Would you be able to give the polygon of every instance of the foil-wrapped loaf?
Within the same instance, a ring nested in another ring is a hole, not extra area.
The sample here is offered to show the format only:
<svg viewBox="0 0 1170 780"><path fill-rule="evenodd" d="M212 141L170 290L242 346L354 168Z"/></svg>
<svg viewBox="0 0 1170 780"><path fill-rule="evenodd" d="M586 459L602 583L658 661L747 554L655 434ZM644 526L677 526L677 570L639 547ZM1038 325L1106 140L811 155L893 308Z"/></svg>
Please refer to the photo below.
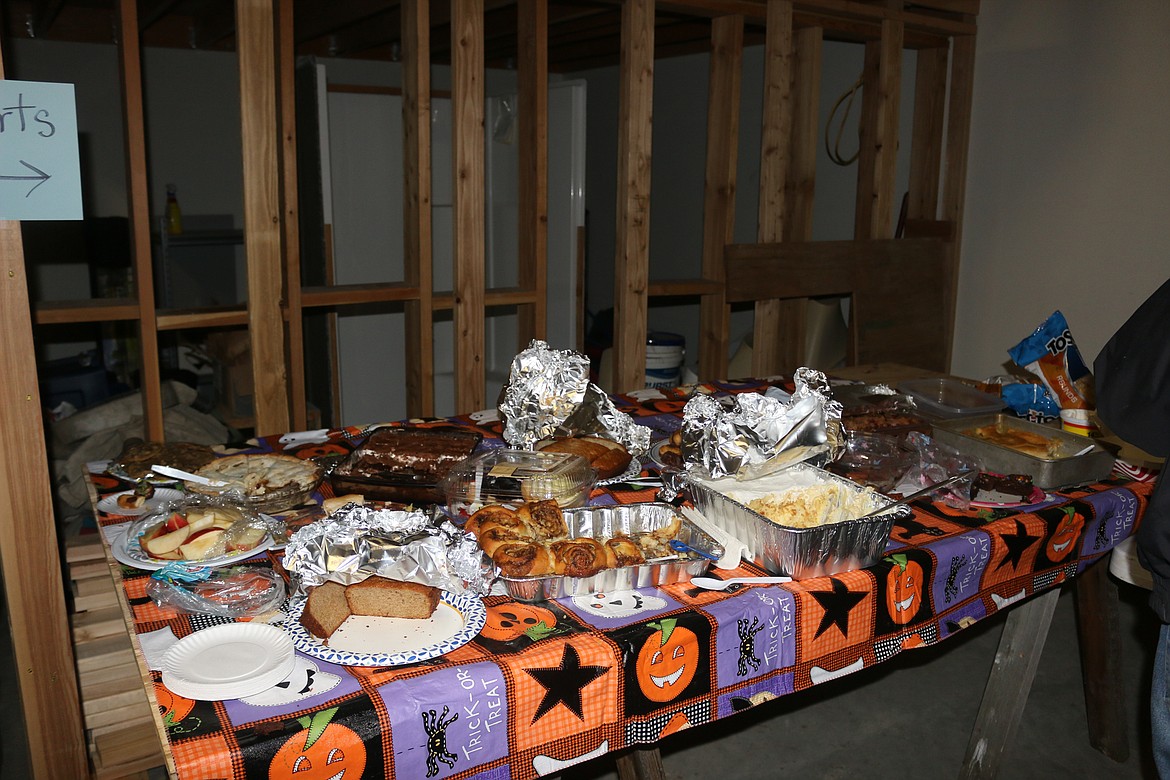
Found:
<svg viewBox="0 0 1170 780"><path fill-rule="evenodd" d="M795 375L795 391L791 396L780 391L765 394L747 393L720 400L704 395L696 395L684 407L682 454L687 467L695 467L713 478L733 475L738 479L753 479L808 460L823 463L836 457L843 446L841 431L841 405L832 399L828 381L824 374L809 368L800 368Z"/></svg>
<svg viewBox="0 0 1170 780"><path fill-rule="evenodd" d="M290 538L285 551L284 567L295 576L296 586L294 597L304 597L308 589L330 579L348 585L375 574L388 578L434 586L455 593L469 591L485 595L490 588L493 571L473 537L446 520L436 524L429 515L417 510L393 510L350 504L331 515L300 529Z"/></svg>
<svg viewBox="0 0 1170 780"><path fill-rule="evenodd" d="M635 457L648 452L651 430L635 423L630 416L618 410L608 396L589 380L589 359L573 350L553 350L542 340L534 340L513 359L508 382L504 387L498 409L504 422L503 436L510 446L520 449L532 449L537 441L555 436L601 435L619 442Z"/></svg>

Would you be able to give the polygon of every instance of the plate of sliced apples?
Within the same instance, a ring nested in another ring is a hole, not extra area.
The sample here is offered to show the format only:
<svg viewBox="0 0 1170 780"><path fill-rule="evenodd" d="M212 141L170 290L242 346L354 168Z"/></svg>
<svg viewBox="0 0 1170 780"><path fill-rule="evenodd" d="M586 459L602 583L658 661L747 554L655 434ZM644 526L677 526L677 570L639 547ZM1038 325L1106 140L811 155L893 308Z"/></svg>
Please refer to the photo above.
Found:
<svg viewBox="0 0 1170 780"><path fill-rule="evenodd" d="M147 517L131 526L117 539L111 537L111 548L115 558L124 564L150 570L157 569L175 560L211 567L227 565L248 558L269 548L273 543L265 516L234 507L194 500L172 505L164 511Z"/></svg>

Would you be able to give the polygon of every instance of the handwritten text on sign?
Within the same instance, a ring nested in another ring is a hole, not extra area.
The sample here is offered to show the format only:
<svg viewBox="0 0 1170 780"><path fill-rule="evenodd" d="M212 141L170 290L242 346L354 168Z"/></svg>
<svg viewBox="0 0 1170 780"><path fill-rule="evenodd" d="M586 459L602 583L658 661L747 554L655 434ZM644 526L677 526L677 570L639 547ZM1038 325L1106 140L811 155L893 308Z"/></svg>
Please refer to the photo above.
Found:
<svg viewBox="0 0 1170 780"><path fill-rule="evenodd" d="M19 220L63 220L82 219L82 207L75 96L73 84L0 80L0 219Z"/></svg>

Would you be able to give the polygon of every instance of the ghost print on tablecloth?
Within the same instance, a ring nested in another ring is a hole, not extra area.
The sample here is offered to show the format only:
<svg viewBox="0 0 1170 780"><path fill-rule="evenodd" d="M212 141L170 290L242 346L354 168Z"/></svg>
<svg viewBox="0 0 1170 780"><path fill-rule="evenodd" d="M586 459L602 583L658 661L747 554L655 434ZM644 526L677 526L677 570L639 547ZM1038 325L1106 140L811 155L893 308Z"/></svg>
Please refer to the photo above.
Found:
<svg viewBox="0 0 1170 780"><path fill-rule="evenodd" d="M302 711L318 697L323 701L333 699L353 693L360 689L358 682L340 666L298 653L295 657L293 671L281 682L258 694L241 699L225 701L224 707L233 723L240 725L249 722Z"/></svg>
<svg viewBox="0 0 1170 780"><path fill-rule="evenodd" d="M604 630L620 627L643 621L650 616L679 609L681 604L657 589L648 588L641 590L631 590L604 592L598 592L571 597L562 601L563 605L579 616L583 621Z"/></svg>

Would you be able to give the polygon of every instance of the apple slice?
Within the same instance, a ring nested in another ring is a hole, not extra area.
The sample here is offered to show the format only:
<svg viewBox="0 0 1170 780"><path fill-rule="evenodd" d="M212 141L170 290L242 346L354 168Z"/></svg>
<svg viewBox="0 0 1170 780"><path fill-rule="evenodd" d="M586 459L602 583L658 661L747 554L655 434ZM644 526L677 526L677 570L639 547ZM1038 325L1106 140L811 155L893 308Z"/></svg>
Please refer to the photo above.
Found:
<svg viewBox="0 0 1170 780"><path fill-rule="evenodd" d="M223 535L223 530L215 528L207 528L191 534L187 541L178 548L184 559L191 560L198 560L206 557L220 541Z"/></svg>
<svg viewBox="0 0 1170 780"><path fill-rule="evenodd" d="M188 521L192 532L214 527L216 516L213 511L188 512Z"/></svg>
<svg viewBox="0 0 1170 780"><path fill-rule="evenodd" d="M163 529L168 532L176 531L189 525L188 519L178 512L174 512L163 522Z"/></svg>
<svg viewBox="0 0 1170 780"><path fill-rule="evenodd" d="M179 548L188 539L190 532L186 525L175 530L150 538L146 534L141 538L140 544L147 553L154 557L163 557Z"/></svg>

